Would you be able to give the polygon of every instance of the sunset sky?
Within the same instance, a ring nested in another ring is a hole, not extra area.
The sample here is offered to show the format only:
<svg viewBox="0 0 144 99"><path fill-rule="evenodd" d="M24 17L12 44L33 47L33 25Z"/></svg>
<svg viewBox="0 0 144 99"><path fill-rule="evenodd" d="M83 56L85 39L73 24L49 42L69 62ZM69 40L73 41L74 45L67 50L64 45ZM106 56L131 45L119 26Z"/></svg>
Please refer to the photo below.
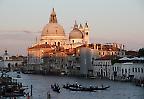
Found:
<svg viewBox="0 0 144 99"><path fill-rule="evenodd" d="M43 28L48 22L50 13L54 7L55 9L59 24L63 26L67 35L71 30L75 20L76 20L78 24L88 22L90 29L90 38L92 43L106 43L115 42L125 44L127 50L137 50L142 47L144 47L144 0L0 0L0 55L2 55L4 50L8 48L8 51L11 55L18 54L26 55L27 51L25 50L32 45L35 41L36 37L40 38L41 32Z"/></svg>

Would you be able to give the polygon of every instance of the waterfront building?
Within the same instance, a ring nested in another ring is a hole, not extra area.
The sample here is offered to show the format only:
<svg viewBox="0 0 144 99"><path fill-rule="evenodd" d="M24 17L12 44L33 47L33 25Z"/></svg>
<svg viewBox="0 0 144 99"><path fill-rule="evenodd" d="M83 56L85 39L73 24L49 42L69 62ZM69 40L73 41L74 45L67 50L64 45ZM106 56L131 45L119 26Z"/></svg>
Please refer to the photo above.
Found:
<svg viewBox="0 0 144 99"><path fill-rule="evenodd" d="M135 57L132 58L124 57L120 59L112 66L112 73L110 73L114 75L111 75L115 78L124 79L144 79L144 59L142 56L141 58Z"/></svg>
<svg viewBox="0 0 144 99"><path fill-rule="evenodd" d="M9 69L18 68L18 67L23 65L23 60L24 60L23 56L11 56L9 55L7 50L5 50L5 51L2 57L1 56L0 64L0 68L8 68Z"/></svg>
<svg viewBox="0 0 144 99"><path fill-rule="evenodd" d="M95 58L94 57L93 62L94 74L93 72L94 76L98 77L102 77L101 78L103 77L106 78L110 78L111 74L110 75L112 66L112 60L116 57L110 56L103 56L105 57Z"/></svg>

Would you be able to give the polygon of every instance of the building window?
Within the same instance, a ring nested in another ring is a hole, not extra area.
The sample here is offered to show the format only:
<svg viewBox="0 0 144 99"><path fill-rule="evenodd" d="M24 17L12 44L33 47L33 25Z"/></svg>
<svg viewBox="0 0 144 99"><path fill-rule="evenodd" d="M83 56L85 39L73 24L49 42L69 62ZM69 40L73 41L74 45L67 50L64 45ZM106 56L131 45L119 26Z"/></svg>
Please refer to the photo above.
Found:
<svg viewBox="0 0 144 99"><path fill-rule="evenodd" d="M125 73L127 73L127 69L125 69Z"/></svg>
<svg viewBox="0 0 144 99"><path fill-rule="evenodd" d="M141 73L143 73L143 68L141 68Z"/></svg>
<svg viewBox="0 0 144 99"><path fill-rule="evenodd" d="M44 43L47 44L47 42Z"/></svg>
<svg viewBox="0 0 144 99"><path fill-rule="evenodd" d="M15 63L15 66L18 66L18 63Z"/></svg>
<svg viewBox="0 0 144 99"><path fill-rule="evenodd" d="M134 68L132 68L133 73L134 72Z"/></svg>
<svg viewBox="0 0 144 99"><path fill-rule="evenodd" d="M137 68L135 68L135 72L137 72Z"/></svg>
<svg viewBox="0 0 144 99"><path fill-rule="evenodd" d="M140 68L138 68L138 72L140 72Z"/></svg>
<svg viewBox="0 0 144 99"><path fill-rule="evenodd" d="M122 73L123 75L124 71L122 68Z"/></svg>
<svg viewBox="0 0 144 99"><path fill-rule="evenodd" d="M58 46L60 46L60 42L58 42Z"/></svg>
<svg viewBox="0 0 144 99"><path fill-rule="evenodd" d="M71 41L74 43L74 40Z"/></svg>
<svg viewBox="0 0 144 99"><path fill-rule="evenodd" d="M86 32L86 35L88 35L88 32Z"/></svg>

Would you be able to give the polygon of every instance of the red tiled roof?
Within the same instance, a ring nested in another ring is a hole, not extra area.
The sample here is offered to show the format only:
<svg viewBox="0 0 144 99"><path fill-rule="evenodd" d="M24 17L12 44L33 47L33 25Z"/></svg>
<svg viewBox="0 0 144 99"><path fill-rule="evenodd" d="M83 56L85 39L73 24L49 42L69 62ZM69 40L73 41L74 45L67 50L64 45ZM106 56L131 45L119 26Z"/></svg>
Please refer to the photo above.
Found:
<svg viewBox="0 0 144 99"><path fill-rule="evenodd" d="M48 44L43 44L39 45L36 45L32 47L28 48L29 49L33 49L46 48L51 48L52 46Z"/></svg>
<svg viewBox="0 0 144 99"><path fill-rule="evenodd" d="M109 60L116 59L117 56L113 55L115 56L106 55L106 56L96 59L97 60Z"/></svg>

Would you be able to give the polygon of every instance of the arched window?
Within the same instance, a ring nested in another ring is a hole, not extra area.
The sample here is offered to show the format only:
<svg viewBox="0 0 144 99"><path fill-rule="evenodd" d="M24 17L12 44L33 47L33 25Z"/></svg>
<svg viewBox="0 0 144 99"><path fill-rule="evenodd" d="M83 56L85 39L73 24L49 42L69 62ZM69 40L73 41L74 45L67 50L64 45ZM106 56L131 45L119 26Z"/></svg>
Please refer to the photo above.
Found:
<svg viewBox="0 0 144 99"><path fill-rule="evenodd" d="M45 44L48 44L46 41Z"/></svg>
<svg viewBox="0 0 144 99"><path fill-rule="evenodd" d="M141 73L143 73L143 68L141 68Z"/></svg>
<svg viewBox="0 0 144 99"><path fill-rule="evenodd" d="M134 68L132 68L133 73L134 72Z"/></svg>
<svg viewBox="0 0 144 99"><path fill-rule="evenodd" d="M140 68L138 68L138 72L140 72Z"/></svg>
<svg viewBox="0 0 144 99"><path fill-rule="evenodd" d="M86 35L88 35L88 32L86 32Z"/></svg>
<svg viewBox="0 0 144 99"><path fill-rule="evenodd" d="M124 69L122 69L122 75L124 73Z"/></svg>
<svg viewBox="0 0 144 99"><path fill-rule="evenodd" d="M58 42L58 46L60 46L60 42Z"/></svg>
<svg viewBox="0 0 144 99"><path fill-rule="evenodd" d="M15 63L15 66L18 66L18 63Z"/></svg>
<svg viewBox="0 0 144 99"><path fill-rule="evenodd" d="M135 72L137 72L137 68L135 68Z"/></svg>
<svg viewBox="0 0 144 99"><path fill-rule="evenodd" d="M127 73L127 69L125 69L125 73Z"/></svg>

